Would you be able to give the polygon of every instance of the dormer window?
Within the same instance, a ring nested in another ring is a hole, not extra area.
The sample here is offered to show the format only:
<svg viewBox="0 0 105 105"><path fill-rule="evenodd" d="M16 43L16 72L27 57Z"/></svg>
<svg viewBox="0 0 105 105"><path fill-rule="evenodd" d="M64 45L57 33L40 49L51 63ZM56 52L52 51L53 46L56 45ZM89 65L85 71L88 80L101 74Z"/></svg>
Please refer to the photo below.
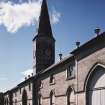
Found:
<svg viewBox="0 0 105 105"><path fill-rule="evenodd" d="M75 74L74 76L74 67L75 66L72 65L68 66L67 71L67 79L71 79L74 78Z"/></svg>
<svg viewBox="0 0 105 105"><path fill-rule="evenodd" d="M54 76L52 75L50 75L50 82L49 80L50 84L54 84L55 83L54 78Z"/></svg>

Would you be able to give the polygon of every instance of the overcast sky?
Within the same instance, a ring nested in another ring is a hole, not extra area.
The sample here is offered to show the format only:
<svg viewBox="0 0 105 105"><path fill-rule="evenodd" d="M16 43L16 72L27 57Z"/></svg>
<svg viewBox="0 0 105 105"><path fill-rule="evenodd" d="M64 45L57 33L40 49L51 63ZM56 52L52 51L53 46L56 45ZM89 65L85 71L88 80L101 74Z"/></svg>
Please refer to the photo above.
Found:
<svg viewBox="0 0 105 105"><path fill-rule="evenodd" d="M0 91L7 91L5 90L10 89L18 84L19 82L24 80L24 76L32 72L32 40L33 36L35 36L37 32L36 31L38 27L38 19L40 12L41 0L0 0L0 85ZM95 37L94 30L97 26L101 28L101 32L105 31L105 0L47 0L48 2L48 6L50 14L51 21L53 32L53 34L56 40L56 63L58 60L58 55L61 51L65 57L67 55L74 49L75 49L75 42L80 40L81 44L82 44L92 38Z"/></svg>

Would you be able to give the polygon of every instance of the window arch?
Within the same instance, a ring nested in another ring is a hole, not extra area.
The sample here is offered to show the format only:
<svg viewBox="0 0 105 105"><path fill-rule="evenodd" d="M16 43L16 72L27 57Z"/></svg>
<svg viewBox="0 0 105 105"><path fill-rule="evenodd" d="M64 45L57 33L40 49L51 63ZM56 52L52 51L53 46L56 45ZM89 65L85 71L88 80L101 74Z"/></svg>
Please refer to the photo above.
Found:
<svg viewBox="0 0 105 105"><path fill-rule="evenodd" d="M76 101L75 98L74 90L70 87L67 89L67 105L75 105L76 102L74 101Z"/></svg>
<svg viewBox="0 0 105 105"><path fill-rule="evenodd" d="M23 90L22 101L22 105L27 105L27 101L28 97L27 99L27 93L25 89Z"/></svg>
<svg viewBox="0 0 105 105"><path fill-rule="evenodd" d="M55 96L53 91L51 91L50 94L50 105L55 105Z"/></svg>

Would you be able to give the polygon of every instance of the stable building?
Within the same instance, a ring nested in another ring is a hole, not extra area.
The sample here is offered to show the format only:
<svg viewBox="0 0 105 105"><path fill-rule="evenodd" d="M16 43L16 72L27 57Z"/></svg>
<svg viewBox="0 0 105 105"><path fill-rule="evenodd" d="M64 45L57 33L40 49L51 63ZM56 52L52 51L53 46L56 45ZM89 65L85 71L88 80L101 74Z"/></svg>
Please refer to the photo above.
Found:
<svg viewBox="0 0 105 105"><path fill-rule="evenodd" d="M95 32L98 35L82 45L81 46L79 42L75 43L77 44L77 48L74 50L70 52L69 56L62 58L59 62L55 63L55 39L52 32L49 16L46 0L43 0L41 10L39 25L38 33L37 34L33 39L33 65L34 75L28 78L24 81L19 84L15 87L13 89L9 90L3 94L4 100L4 101L3 105L97 105L104 105L105 103L105 32L101 33L99 29L96 29Z"/></svg>

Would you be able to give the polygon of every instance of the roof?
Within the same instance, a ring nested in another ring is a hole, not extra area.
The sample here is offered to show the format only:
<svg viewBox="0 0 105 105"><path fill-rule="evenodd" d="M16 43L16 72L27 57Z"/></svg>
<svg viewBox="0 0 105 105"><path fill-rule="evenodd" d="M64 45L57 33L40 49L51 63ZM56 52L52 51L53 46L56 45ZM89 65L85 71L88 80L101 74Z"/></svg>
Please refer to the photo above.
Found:
<svg viewBox="0 0 105 105"><path fill-rule="evenodd" d="M77 48L71 52L69 53L73 54L76 54L81 51L82 51L90 46L95 43L100 41L105 40L105 32L104 32L99 35L88 41L82 45L78 48Z"/></svg>
<svg viewBox="0 0 105 105"><path fill-rule="evenodd" d="M69 59L75 58L74 57L71 53L69 56L65 57L58 62L50 66L43 71L42 71L38 74L42 74L45 73L50 70L55 68L56 67L57 67L68 60Z"/></svg>
<svg viewBox="0 0 105 105"><path fill-rule="evenodd" d="M38 34L33 38L33 42L37 37L41 37L39 36L44 37L51 37L55 40L53 37L51 26L49 15L48 8L46 0L43 0L42 2L40 15L39 19L39 23Z"/></svg>
<svg viewBox="0 0 105 105"><path fill-rule="evenodd" d="M70 55L64 58L60 61L59 62L52 65L44 70L43 70L38 74L42 74L45 73L50 70L53 69L58 66L65 62L69 59L75 58L74 57L74 55L79 52L84 50L85 49L86 49L90 46L95 43L97 43L101 41L105 40L105 32L104 32L99 35L93 38L82 45L78 48L77 48L70 53Z"/></svg>
<svg viewBox="0 0 105 105"><path fill-rule="evenodd" d="M16 87L12 88L12 89L5 92L3 93L6 94L7 94L12 91L15 91L23 85L28 82L32 80L38 76L38 75L46 73L48 71L49 71L54 68L58 66L63 63L69 59L72 59L73 57L73 55L71 53L69 56L65 57L60 61L59 62L54 64L47 68L43 71L42 71L38 74L35 75L35 76L28 78L30 79L25 80L17 85Z"/></svg>
<svg viewBox="0 0 105 105"><path fill-rule="evenodd" d="M17 89L23 87L21 86L28 82L34 79L34 76L31 77L23 81L13 88L3 93L6 94L7 94L12 91L16 91Z"/></svg>

